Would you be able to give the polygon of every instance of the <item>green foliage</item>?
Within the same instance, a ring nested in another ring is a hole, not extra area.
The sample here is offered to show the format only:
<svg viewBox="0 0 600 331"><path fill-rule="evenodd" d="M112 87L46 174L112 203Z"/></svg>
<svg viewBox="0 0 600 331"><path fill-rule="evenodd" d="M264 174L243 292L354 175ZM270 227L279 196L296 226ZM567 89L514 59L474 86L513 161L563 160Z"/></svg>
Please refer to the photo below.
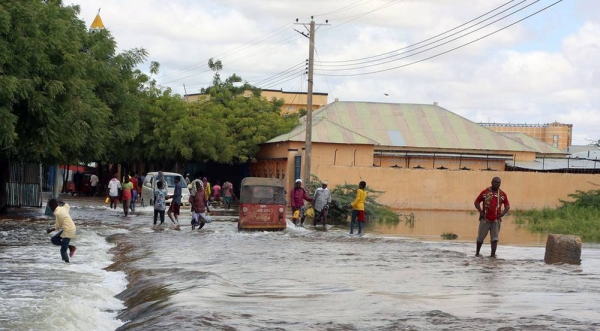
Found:
<svg viewBox="0 0 600 331"><path fill-rule="evenodd" d="M342 220L347 219L351 212L350 204L354 201L358 187L356 184L339 185L332 189L330 188L332 196L332 202L329 209L328 218ZM368 220L376 220L377 222L395 226L400 222L399 215L387 206L377 202L377 198L384 192L374 190L368 186L364 189L367 193L367 199L365 203L365 215ZM311 173L311 178L305 185L305 189L310 196L314 196L316 189L321 186L321 180L315 175ZM414 214L413 221L414 223Z"/></svg>
<svg viewBox="0 0 600 331"><path fill-rule="evenodd" d="M267 100L260 96L260 91L233 74L223 81L219 74L223 67L221 60L209 60L208 65L215 72L212 85L204 89L210 97L207 102L189 104L169 89L159 89L154 79L136 68L148 58L146 50L139 48L116 53L117 43L108 31L90 32L78 17L79 6L64 6L61 1L25 1L10 0L0 3L0 157L36 162L65 163L96 161L127 163L142 161L151 162L201 160L225 163L245 162L253 159L261 144L298 124L298 116L282 117L279 110L284 100ZM156 75L161 67L158 62L150 62L150 75Z"/></svg>
<svg viewBox="0 0 600 331"><path fill-rule="evenodd" d="M0 156L35 162L70 162L94 160L102 157L110 147L116 144L131 141L138 133L139 118L136 108L140 101L138 97L140 73L133 70L135 66L145 60L147 55L144 49L136 49L115 55L116 43L107 30L92 34L77 16L79 12L79 6L64 6L61 1L19 1L13 0L0 3Z"/></svg>
<svg viewBox="0 0 600 331"><path fill-rule="evenodd" d="M450 232L445 232L441 234L441 238L448 240L453 240L458 238L458 235L454 233Z"/></svg>
<svg viewBox="0 0 600 331"><path fill-rule="evenodd" d="M600 189L586 192L579 191L569 195L573 200L571 201L561 201L561 206L555 209L547 208L537 210L515 211L516 218L515 223L526 226L530 231L541 233L552 233L577 235L584 241L591 241L596 242L600 241Z"/></svg>
<svg viewBox="0 0 600 331"><path fill-rule="evenodd" d="M280 110L284 100L274 99L270 101L260 95L260 91L246 82L242 82L242 78L234 74L222 81L218 72L223 67L221 61L210 59L208 65L215 73L213 80L213 85L201 90L211 96L208 100L191 106L201 117L206 124L204 132L205 147L211 150L204 152L204 159L225 163L243 163L253 159L260 147L259 145L278 135L289 131L298 124L298 117L281 117Z"/></svg>

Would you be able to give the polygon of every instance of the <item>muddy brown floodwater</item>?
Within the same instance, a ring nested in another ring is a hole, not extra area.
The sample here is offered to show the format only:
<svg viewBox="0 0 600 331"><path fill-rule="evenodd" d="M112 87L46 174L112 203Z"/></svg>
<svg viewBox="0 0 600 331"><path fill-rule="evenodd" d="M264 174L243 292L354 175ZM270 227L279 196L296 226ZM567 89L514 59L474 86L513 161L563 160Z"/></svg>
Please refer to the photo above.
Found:
<svg viewBox="0 0 600 331"><path fill-rule="evenodd" d="M47 242L48 238L40 233L49 221L31 220L27 227L19 227L19 222L3 220L0 257L5 273L0 289L25 308L16 312L10 310L10 301L3 299L2 324L9 320L12 330L77 330L66 323L19 324L18 313L39 318L36 311L46 304L56 310L61 302L56 295L69 289L69 281L61 282L60 277L82 281L81 272L105 277L84 285L90 288L106 288L105 292L92 292L87 300L106 302L121 278L127 280L125 286L114 294L123 306L94 304L84 310L69 304L70 309L81 309L81 319L95 309L106 313L101 318L116 318L119 330L600 330L600 247L596 244L584 244L581 265L546 265L543 261L545 239L517 228L507 218L503 226L497 259L473 257L477 221L470 213L440 212L417 214L413 228L403 223L394 229L383 225L370 225L364 237L349 236L347 226L337 225L324 232L306 228L295 228L288 222L288 229L281 232L237 232L235 211L215 210L213 222L200 231L192 231L189 225L189 212L184 212L181 232L167 227L161 231L151 230L151 208L139 208L135 216L125 219L119 212L107 209L101 202L72 199L73 215L81 231L77 254L80 272L63 273L57 250ZM35 246L45 254L24 259L23 245ZM112 254L112 265L107 268L97 261L102 254ZM458 234L457 240L447 241L439 237L444 231ZM7 277L12 271L28 277ZM489 255L489 245L486 241L482 251ZM18 298L30 298L26 303ZM21 240L12 240L16 234Z"/></svg>

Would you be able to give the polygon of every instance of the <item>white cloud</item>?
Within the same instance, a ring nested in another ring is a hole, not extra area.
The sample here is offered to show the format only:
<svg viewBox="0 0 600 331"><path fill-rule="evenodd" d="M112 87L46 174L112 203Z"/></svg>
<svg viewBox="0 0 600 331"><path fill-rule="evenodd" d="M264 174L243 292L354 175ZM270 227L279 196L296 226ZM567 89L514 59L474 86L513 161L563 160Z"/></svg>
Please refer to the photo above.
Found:
<svg viewBox="0 0 600 331"><path fill-rule="evenodd" d="M98 8L102 6L102 18L117 40L121 49L144 46L150 53L150 59L162 63L160 82L183 94L183 83L193 92L209 83L213 74L206 70L206 60L211 57L222 59L225 68L223 76L235 72L251 82L256 82L304 61L308 56L308 40L293 30L306 31L303 25L294 25L295 18L307 23L310 15L328 14L315 16L315 22L322 23L328 18L330 25L319 27L316 35L317 61L337 61L367 57L403 48L449 30L507 2L503 0L413 0L397 1L388 6L390 0L357 1L353 0L261 0L251 1L233 0L205 1L183 0L163 1L69 0L82 6L82 19L90 23ZM315 77L316 91L330 93L330 99L391 102L430 103L437 101L440 105L473 121L495 121L517 123L548 123L556 121L574 124L573 143L584 144L600 135L596 128L600 125L600 73L596 64L600 54L600 1L580 0L576 2L565 1L525 21L472 44L423 62L375 74L347 77ZM383 65L361 69L367 71L389 69L433 56L490 33L554 2L550 0L542 0L522 12L447 45ZM271 87L297 91L301 84L299 75L288 81Z"/></svg>

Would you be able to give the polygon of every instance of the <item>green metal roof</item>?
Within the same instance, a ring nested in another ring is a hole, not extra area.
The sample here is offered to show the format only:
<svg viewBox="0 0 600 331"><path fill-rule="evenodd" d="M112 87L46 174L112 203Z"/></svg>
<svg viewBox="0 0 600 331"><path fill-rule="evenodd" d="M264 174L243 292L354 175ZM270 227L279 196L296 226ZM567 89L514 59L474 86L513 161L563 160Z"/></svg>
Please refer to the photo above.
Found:
<svg viewBox="0 0 600 331"><path fill-rule="evenodd" d="M520 151L534 152L527 146L466 119L437 105L380 103L370 102L345 102L335 101L313 112L312 142L351 144L371 144L380 146L422 148L447 149ZM268 143L288 141L305 141L305 117L302 117L300 125L290 132L271 139Z"/></svg>
<svg viewBox="0 0 600 331"><path fill-rule="evenodd" d="M551 145L520 132L508 133L503 132L501 134L526 146L531 149L532 149L538 153L547 154L567 154L560 149Z"/></svg>

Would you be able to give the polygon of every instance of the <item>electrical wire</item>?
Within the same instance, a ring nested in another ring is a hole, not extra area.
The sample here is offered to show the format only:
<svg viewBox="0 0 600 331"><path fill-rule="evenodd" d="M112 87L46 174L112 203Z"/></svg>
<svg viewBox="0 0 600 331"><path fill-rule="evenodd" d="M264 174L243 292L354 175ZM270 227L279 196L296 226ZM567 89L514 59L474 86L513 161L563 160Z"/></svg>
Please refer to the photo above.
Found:
<svg viewBox="0 0 600 331"><path fill-rule="evenodd" d="M251 85L258 86L276 78L280 76L301 66L306 65L306 62L303 61L287 69L276 74L270 76L253 84Z"/></svg>
<svg viewBox="0 0 600 331"><path fill-rule="evenodd" d="M360 3L364 1L365 0L359 0L347 6L328 12L322 14L316 15L313 17L318 17L328 15L337 13L348 10L349 9L367 4L368 3L373 1L375 0L370 0L361 4L358 3Z"/></svg>
<svg viewBox="0 0 600 331"><path fill-rule="evenodd" d="M204 66L210 58L227 57L234 52L238 53L242 50L254 46L286 31L287 30L282 30L293 24L291 23L287 23L243 44L211 57L202 62L197 63L162 76L158 79L163 80L166 78L181 75L194 69ZM316 15L317 16L323 16L332 13L344 11L355 7L363 5L372 1L370 0L364 3L358 4L364 0L360 0L352 4L327 13ZM197 73L176 79L172 79L160 85L165 85L182 80L204 73L211 71L211 69L205 69ZM249 58L261 53L256 53L247 57ZM228 64L232 63L234 61L229 61ZM237 60L244 59L238 57Z"/></svg>
<svg viewBox="0 0 600 331"><path fill-rule="evenodd" d="M428 57L423 59L402 65L390 68L374 71L361 73L351 74L317 74L323 76L355 76L366 75L384 72L393 70L405 67L432 59L448 53L474 43L497 33L521 22L544 11L557 4L564 0L559 0L519 20L483 36L464 44L458 46L448 50Z"/></svg>
<svg viewBox="0 0 600 331"><path fill-rule="evenodd" d="M332 92L331 88L327 79L328 78L324 76L324 78L326 82L327 86L329 90L330 95ZM315 53L319 63L320 62L321 62L320 60L320 56L319 55L316 46L315 49Z"/></svg>
<svg viewBox="0 0 600 331"><path fill-rule="evenodd" d="M265 85L265 88L271 88L271 86L273 86L281 84L297 77L305 73L304 69L290 73L290 74L280 78Z"/></svg>
<svg viewBox="0 0 600 331"><path fill-rule="evenodd" d="M285 30L275 33L275 32L285 28L293 24L291 23L287 23L271 31L264 34L241 45L237 46L233 48L211 57L212 58L216 58L223 55L231 53L237 50L248 48L268 39L275 36L281 33L286 31ZM206 65L206 64L210 58L203 62L199 62L195 64L181 69L175 72L169 73L159 78L164 79L167 77L175 76L186 71L190 69ZM271 36L269 35L274 34Z"/></svg>
<svg viewBox="0 0 600 331"><path fill-rule="evenodd" d="M401 2L403 2L406 0L392 0L387 3L379 7L365 13L350 17L342 18L342 20L348 18L350 18L348 20L343 22L339 24L323 30L323 32L332 30L357 19L365 16L376 11L386 8Z"/></svg>
<svg viewBox="0 0 600 331"><path fill-rule="evenodd" d="M417 55L442 46L467 36L513 15L533 5L542 0L537 0L532 3L498 19L476 29L448 41L426 49L403 57L395 58L403 54L411 53L417 50L430 45L435 44L447 38L455 35L471 28L469 27L447 36L441 39L418 47L413 49L380 59L362 62L363 63L337 65L331 64L326 66L358 66L356 65L378 62L379 63L366 65L358 67L334 69L319 69L323 71L336 71L362 69L398 61L409 57ZM513 6L489 18L490 19L514 7ZM381 62L380 61L389 58L394 58L396 59ZM483 21L479 23L485 22Z"/></svg>
<svg viewBox="0 0 600 331"><path fill-rule="evenodd" d="M254 53L247 55L241 56L232 60L228 62L230 64L238 62L242 60L250 58L268 51L274 48L280 47L290 43L300 37L294 34L294 36L281 40L273 45L272 45ZM199 72L191 74L187 76L171 80L167 82L160 84L168 86L168 84L199 75L203 73L211 71L211 69L209 68Z"/></svg>
<svg viewBox="0 0 600 331"><path fill-rule="evenodd" d="M349 62L353 62L365 60L379 57L394 53L406 49L411 48L414 46L419 45L448 33L462 27L479 19L517 0L511 0L477 17L444 32L416 43L394 50L384 53L372 56L349 60L343 60L329 61L325 60L320 62L325 63L334 63Z"/></svg>

